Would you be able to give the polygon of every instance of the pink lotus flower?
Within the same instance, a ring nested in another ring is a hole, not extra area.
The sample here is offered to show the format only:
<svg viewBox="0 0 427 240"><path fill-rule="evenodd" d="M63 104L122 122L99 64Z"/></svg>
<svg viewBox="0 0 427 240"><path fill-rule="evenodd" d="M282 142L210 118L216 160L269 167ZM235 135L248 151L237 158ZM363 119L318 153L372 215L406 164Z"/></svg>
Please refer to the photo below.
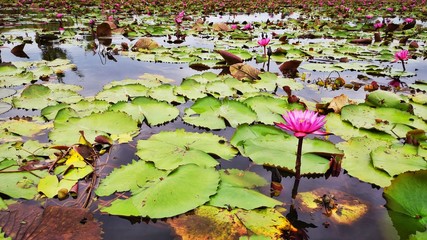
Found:
<svg viewBox="0 0 427 240"><path fill-rule="evenodd" d="M252 25L249 23L247 24L241 29L246 30L251 30L252 29Z"/></svg>
<svg viewBox="0 0 427 240"><path fill-rule="evenodd" d="M383 27L383 23L379 22L378 22L374 24L374 28L377 29L382 28Z"/></svg>
<svg viewBox="0 0 427 240"><path fill-rule="evenodd" d="M406 21L404 22L408 24L413 22L415 20L411 18L407 18L403 21Z"/></svg>
<svg viewBox="0 0 427 240"><path fill-rule="evenodd" d="M61 19L63 16L63 14L61 13L57 13L56 18L57 18Z"/></svg>
<svg viewBox="0 0 427 240"><path fill-rule="evenodd" d="M259 40L258 41L258 45L259 45L264 47L268 45L270 41L270 38L266 37L268 38L263 38Z"/></svg>
<svg viewBox="0 0 427 240"><path fill-rule="evenodd" d="M372 19L374 17L371 15L366 15L367 20L368 19Z"/></svg>
<svg viewBox="0 0 427 240"><path fill-rule="evenodd" d="M307 110L303 111L299 110L288 111L287 115L283 114L282 116L286 123L275 123L275 125L282 129L287 130L294 132L294 136L299 137L297 138L302 138L309 134L327 135L328 133L320 130L326 122L325 120L325 116L318 116L318 113L313 111Z"/></svg>
<svg viewBox="0 0 427 240"><path fill-rule="evenodd" d="M231 27L232 30L234 30L238 29L238 26L236 24L232 24Z"/></svg>
<svg viewBox="0 0 427 240"><path fill-rule="evenodd" d="M402 65L403 71L406 71L405 64L404 60L405 61L409 59L409 54L408 50L403 50L396 52L394 56L396 58L392 61L395 62L400 61Z"/></svg>
<svg viewBox="0 0 427 240"><path fill-rule="evenodd" d="M185 11L181 11L177 16L179 18L183 18L185 15Z"/></svg>
<svg viewBox="0 0 427 240"><path fill-rule="evenodd" d="M409 51L407 50L403 50L396 52L394 56L395 58L394 62L399 61L405 61L409 59Z"/></svg>

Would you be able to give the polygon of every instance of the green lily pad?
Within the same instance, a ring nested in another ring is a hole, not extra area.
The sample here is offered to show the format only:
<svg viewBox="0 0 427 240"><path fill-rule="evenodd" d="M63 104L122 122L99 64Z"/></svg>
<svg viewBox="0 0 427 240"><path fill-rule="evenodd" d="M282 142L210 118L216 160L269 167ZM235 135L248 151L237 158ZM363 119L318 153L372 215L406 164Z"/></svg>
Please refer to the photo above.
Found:
<svg viewBox="0 0 427 240"><path fill-rule="evenodd" d="M304 109L303 105L299 104L290 104L284 99L265 96L254 96L256 97L251 97L247 99L243 102L250 107L255 111L257 115L258 121L267 124L272 124L275 122L282 122L283 120L282 116L286 111L296 109L300 109L300 110Z"/></svg>
<svg viewBox="0 0 427 240"><path fill-rule="evenodd" d="M194 103L192 107L185 109L185 114L183 120L187 123L194 125L211 129L222 129L226 127L226 121L233 127L237 126L244 123L251 123L256 120L256 115L251 108L240 102L233 100L223 99L225 100L221 101L215 98L209 96L198 100Z"/></svg>
<svg viewBox="0 0 427 240"><path fill-rule="evenodd" d="M136 135L138 133L139 129L137 125L137 121L133 120L129 115L121 112L113 112L109 111L100 113L94 113L88 116L82 117L82 118L70 116L62 116L62 111L64 114L66 109L63 109L58 112L54 122L54 129L49 134L49 139L57 144L72 145L79 139L80 135L79 131L84 131L88 141L93 142L96 136L101 135L111 135L113 140L126 141L130 141L132 136Z"/></svg>
<svg viewBox="0 0 427 240"><path fill-rule="evenodd" d="M4 131L21 136L31 137L44 130L52 127L53 126L49 123L42 123L33 121L29 121L21 119L19 120L10 120L2 122L0 122L0 131Z"/></svg>
<svg viewBox="0 0 427 240"><path fill-rule="evenodd" d="M163 218L175 216L184 213L197 207L209 201L210 197L216 193L220 178L218 172L211 168L204 168L191 164L182 166L163 178L153 179L141 188L133 192L132 196L126 200L119 199L112 202L111 206L103 208L100 210L113 215L128 216L138 216L154 218Z"/></svg>
<svg viewBox="0 0 427 240"><path fill-rule="evenodd" d="M62 109L66 108L70 108L72 109L81 117L87 116L93 113L106 111L111 105L108 102L100 100L94 100L84 99L82 100L72 104L68 104L62 103L56 105L48 106L42 109L41 111L41 115L45 117L45 118L49 120L53 120L56 116L57 113Z"/></svg>
<svg viewBox="0 0 427 240"><path fill-rule="evenodd" d="M366 103L369 105L377 107L391 108L395 108L404 111L408 111L409 107L410 109L410 104L406 103L403 99L403 98L389 91L377 90L367 95L366 99Z"/></svg>
<svg viewBox="0 0 427 240"><path fill-rule="evenodd" d="M184 97L180 96L176 96L174 93L175 86L174 86L167 84L163 84L157 87L153 88L151 88L148 92L148 96L149 96L154 99L156 99L160 101L165 101L169 103L184 103L185 101Z"/></svg>
<svg viewBox="0 0 427 240"><path fill-rule="evenodd" d="M166 102L159 101L146 97L138 97L134 99L129 103L127 102L119 102L110 107L110 111L120 112L124 112L130 115L136 121L141 122L145 119L147 120L148 124L152 126L162 124L171 121L176 118L179 114L179 110L175 107L171 105Z"/></svg>
<svg viewBox="0 0 427 240"><path fill-rule="evenodd" d="M169 172L164 170L160 170L156 168L153 163L142 161L133 161L130 164L116 168L106 177L102 179L98 187L95 192L99 196L107 196L113 194L114 192L137 191L140 187L144 186L147 182L153 179L157 179L166 177Z"/></svg>
<svg viewBox="0 0 427 240"><path fill-rule="evenodd" d="M149 88L146 87L140 84L130 84L126 85L119 85L108 88L101 91L94 97L99 100L103 100L109 102L116 103L120 101L127 101L130 99L128 98L133 98L143 96L147 96Z"/></svg>
<svg viewBox="0 0 427 240"><path fill-rule="evenodd" d="M182 81L181 85L176 87L174 91L175 94L181 95L186 97L189 99L193 100L205 97L206 95L206 89L205 84L202 84L193 79L191 79L187 78Z"/></svg>
<svg viewBox="0 0 427 240"><path fill-rule="evenodd" d="M367 138L365 137L356 137L352 138L346 142L342 142L337 144L338 148L344 151L344 157L342 161L342 166L350 175L359 179L365 182L371 183L377 185L381 187L385 187L389 185L391 181L392 177L388 174L382 170L375 168L373 165L371 157L371 152L379 147L385 147L391 144L390 142Z"/></svg>
<svg viewBox="0 0 427 240"><path fill-rule="evenodd" d="M4 173L0 173L0 180L2 183L2 187L0 188L0 192L13 198L32 199L37 193L37 186L39 182L40 178L44 177L48 173L45 171L41 171L37 170L37 171L28 172L22 171L24 172ZM19 166L12 166L4 170L7 171L17 171Z"/></svg>
<svg viewBox="0 0 427 240"><path fill-rule="evenodd" d="M41 109L47 106L54 105L61 103L66 103L68 104L78 102L83 98L81 96L73 91L65 90L53 90L46 86L34 84L29 86L24 89L19 97L14 97L12 101L13 105L18 108L31 109Z"/></svg>
<svg viewBox="0 0 427 240"><path fill-rule="evenodd" d="M418 150L417 146L410 145L406 145L394 145L387 147L379 147L371 152L371 156L373 163L374 167L381 169L387 172L390 176L394 176L404 172L410 171L414 171L418 170L427 169L427 160L417 154Z"/></svg>
<svg viewBox="0 0 427 240"><path fill-rule="evenodd" d="M386 205L394 226L402 239L407 239L410 234L415 234L417 231L422 232L426 231L427 219L427 203L425 200L427 197L427 191L425 187L425 184L427 180L427 170L421 170L423 171L409 172L401 174L394 179L389 187L384 188L384 197L387 201Z"/></svg>
<svg viewBox="0 0 427 240"><path fill-rule="evenodd" d="M218 165L218 163L211 155L220 157L226 160L233 158L236 155L237 151L228 144L224 138L208 133L197 133L185 132L183 129L172 132L163 132L153 135L149 139L138 141L136 154L143 160L153 162L157 168L171 170L175 169L179 166L191 163L196 164L200 166L211 167Z"/></svg>
<svg viewBox="0 0 427 240"><path fill-rule="evenodd" d="M26 84L30 84L33 81L37 80L37 79L32 72L24 72L22 73L17 74L10 76L4 76L0 81L0 87L18 86Z"/></svg>

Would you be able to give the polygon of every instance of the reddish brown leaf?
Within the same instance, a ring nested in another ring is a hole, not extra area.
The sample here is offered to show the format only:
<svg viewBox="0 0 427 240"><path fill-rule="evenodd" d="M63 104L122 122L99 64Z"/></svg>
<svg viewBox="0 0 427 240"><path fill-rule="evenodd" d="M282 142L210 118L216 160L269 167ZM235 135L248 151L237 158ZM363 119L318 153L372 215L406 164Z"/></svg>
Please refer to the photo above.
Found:
<svg viewBox="0 0 427 240"><path fill-rule="evenodd" d="M350 41L350 43L359 44L370 44L372 43L372 39L370 38L364 38L362 39L355 39Z"/></svg>
<svg viewBox="0 0 427 240"><path fill-rule="evenodd" d="M21 44L16 46L12 48L11 52L14 56L22 58L29 58L29 57L23 50L25 46L25 43L23 43Z"/></svg>
<svg viewBox="0 0 427 240"><path fill-rule="evenodd" d="M111 37L112 31L112 25L115 29L116 28L114 24L114 23L109 22L105 22L99 25L98 24L96 31L97 37Z"/></svg>
<svg viewBox="0 0 427 240"><path fill-rule="evenodd" d="M219 53L224 59L228 65L232 65L237 63L241 63L244 61L241 58L231 53L224 50L216 50L215 52Z"/></svg>

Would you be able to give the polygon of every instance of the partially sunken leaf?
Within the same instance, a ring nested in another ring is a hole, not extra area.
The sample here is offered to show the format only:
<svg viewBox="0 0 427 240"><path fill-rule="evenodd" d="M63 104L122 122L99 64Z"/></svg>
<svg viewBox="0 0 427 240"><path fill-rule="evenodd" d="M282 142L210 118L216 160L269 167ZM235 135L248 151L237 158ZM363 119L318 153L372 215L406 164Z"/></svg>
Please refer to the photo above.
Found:
<svg viewBox="0 0 427 240"><path fill-rule="evenodd" d="M148 182L157 179L166 177L169 172L155 168L154 164L143 161L132 161L132 163L127 165L122 166L119 168L115 168L106 178L102 179L98 187L95 192L99 196L107 196L112 194L115 192L135 191L144 186Z"/></svg>
<svg viewBox="0 0 427 240"><path fill-rule="evenodd" d="M50 139L57 144L71 145L75 143L75 139L79 139L80 136L79 131L84 131L87 139L91 142L99 135L114 135L113 140L117 140L120 139L120 135L124 134L127 136L134 136L138 131L137 121L133 120L129 115L121 112L113 112L109 111L101 113L95 113L85 117L80 118L76 117L68 117L59 121L61 110L58 114L54 122L54 129L49 134Z"/></svg>
<svg viewBox="0 0 427 240"><path fill-rule="evenodd" d="M22 136L31 137L44 130L52 127L53 126L49 123L42 123L33 121L29 121L21 119L19 120L10 120L2 122L0 122L0 132L3 131L17 135Z"/></svg>
<svg viewBox="0 0 427 240"><path fill-rule="evenodd" d="M154 162L157 168L162 169L168 169L172 170L177 168L178 166L191 163L201 166L212 167L217 165L218 163L211 155L220 157L226 160L233 158L237 152L237 151L226 142L226 139L209 133L196 133L186 132L182 129L171 132L163 132L153 135L149 139L138 141L137 150L137 154L142 160Z"/></svg>
<svg viewBox="0 0 427 240"><path fill-rule="evenodd" d="M292 226L288 220L278 211L272 208L264 208L255 210L247 211L239 209L234 210L235 213L245 226L245 227L256 235L267 236L271 239L281 239L283 232L290 230Z"/></svg>
<svg viewBox="0 0 427 240"><path fill-rule="evenodd" d="M129 216L137 216L153 218L161 218L172 217L189 211L209 201L209 198L216 193L220 178L218 172L211 168L204 168L191 164L182 166L172 172L166 177L154 180L137 191L134 191L131 197L124 200L120 199L112 202L111 206L103 208L101 211L114 215Z"/></svg>
<svg viewBox="0 0 427 240"><path fill-rule="evenodd" d="M220 171L220 174L222 183L225 183L234 186L239 187L252 188L264 186L268 184L268 183L264 178L253 172L248 171L244 171L237 169L225 169Z"/></svg>
<svg viewBox="0 0 427 240"><path fill-rule="evenodd" d="M350 175L368 183L372 183L381 187L389 186L392 177L385 172L374 167L372 161L370 153L374 150L379 147L384 147L390 144L389 142L379 140L363 137L355 137L346 142L342 142L336 145L338 148L344 151L344 157L342 161L342 168L346 170Z"/></svg>
<svg viewBox="0 0 427 240"><path fill-rule="evenodd" d="M389 187L384 188L384 196L387 202L386 206L388 210L394 226L397 230L401 238L402 239L406 239L410 234L414 234L418 231L422 232L426 231L427 219L427 202L424 200L427 199L427 191L425 184L427 181L427 170L421 170L423 171L409 172L401 174L394 179Z"/></svg>
<svg viewBox="0 0 427 240"><path fill-rule="evenodd" d="M246 123L251 123L256 120L256 115L251 108L248 107L243 103L232 100L225 99L221 101L215 98L209 96L198 100L194 103L192 107L186 109L184 118L182 119L186 122L193 125L204 127L212 129L222 129L226 127L226 120L232 127L236 127L241 124Z"/></svg>
<svg viewBox="0 0 427 240"><path fill-rule="evenodd" d="M184 239L237 239L239 236L246 235L248 231L239 219L234 213L234 211L229 211L226 209L218 208L210 206L201 206L193 211L195 213L182 215L176 218L171 218L166 221L172 226L177 234Z"/></svg>
<svg viewBox="0 0 427 240"><path fill-rule="evenodd" d="M323 196L327 195L330 196L334 196L337 206L333 206L328 215L329 219L336 223L341 224L351 225L365 215L368 211L368 205L361 200L352 195L348 193L332 189L319 188L309 192L299 192L296 198L297 201L301 202L301 206L304 211L311 213L312 218L319 218L323 219L325 214L325 206L322 200Z"/></svg>
<svg viewBox="0 0 427 240"><path fill-rule="evenodd" d="M39 182L40 178L48 174L46 171L42 171L36 170L37 171L28 172L22 171L24 172L4 173L0 173L0 178L2 183L2 187L0 188L0 192L12 198L16 198L31 199L37 194L37 189L36 187ZM3 171L14 171L18 170L18 167L9 167Z"/></svg>
<svg viewBox="0 0 427 240"><path fill-rule="evenodd" d="M419 147L407 144L405 145L394 145L387 147L379 147L371 152L371 157L373 161L373 165L377 168L382 169L387 172L390 176L394 176L404 172L410 171L414 171L418 170L427 169L427 161L423 157L418 155L418 148Z"/></svg>

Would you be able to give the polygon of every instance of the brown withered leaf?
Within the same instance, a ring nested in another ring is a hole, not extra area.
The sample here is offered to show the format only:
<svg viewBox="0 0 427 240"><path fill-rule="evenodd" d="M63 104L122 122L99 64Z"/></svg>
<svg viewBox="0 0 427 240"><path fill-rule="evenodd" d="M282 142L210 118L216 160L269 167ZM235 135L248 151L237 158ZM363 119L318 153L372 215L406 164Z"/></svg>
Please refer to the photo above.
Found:
<svg viewBox="0 0 427 240"><path fill-rule="evenodd" d="M257 75L261 74L261 71L247 64L241 63L236 63L238 64L234 64L229 67L231 75L237 79L240 80L246 79L250 80L254 80L259 79L259 76Z"/></svg>
<svg viewBox="0 0 427 240"><path fill-rule="evenodd" d="M225 23L221 22L217 23L214 23L212 27L213 31L229 31L231 30L229 26Z"/></svg>
<svg viewBox="0 0 427 240"><path fill-rule="evenodd" d="M295 60L291 60L283 63L279 66L279 70L286 76L287 75L293 75L297 73L297 69L301 63L303 61Z"/></svg>
<svg viewBox="0 0 427 240"><path fill-rule="evenodd" d="M349 99L345 94L341 94L341 95L334 97L332 101L329 103L328 108L329 109L333 109L335 113L340 113L342 108L343 107L350 104L354 104L354 102Z"/></svg>
<svg viewBox="0 0 427 240"><path fill-rule="evenodd" d="M195 210L194 214L186 215L181 215L180 217L168 219L167 223L171 225L179 236L184 240L214 239L239 239L239 237L247 234L247 229L235 215L227 210L213 207L204 206Z"/></svg>
<svg viewBox="0 0 427 240"><path fill-rule="evenodd" d="M160 46L157 42L152 39L147 37L143 37L138 40L133 47L132 50L139 51L137 50L142 49L151 50L157 48Z"/></svg>
<svg viewBox="0 0 427 240"><path fill-rule="evenodd" d="M112 29L115 29L116 27L114 23L110 22L105 22L103 23L98 25L96 31L97 37L111 37L112 33Z"/></svg>
<svg viewBox="0 0 427 240"><path fill-rule="evenodd" d="M350 41L350 43L359 44L370 44L372 43L372 39L370 38L363 38L361 39L355 39Z"/></svg>
<svg viewBox="0 0 427 240"><path fill-rule="evenodd" d="M191 68L198 71L204 71L210 69L210 67L202 63L199 63L195 62L197 63L192 63L188 66Z"/></svg>
<svg viewBox="0 0 427 240"><path fill-rule="evenodd" d="M11 237L15 240L70 240L74 239L97 240L101 239L101 234L102 230L99 223L95 220L93 216L87 209L55 206L48 206L44 211L39 205L20 203L10 205L7 211L0 211L0 226L2 226L2 230L6 235Z"/></svg>
<svg viewBox="0 0 427 240"><path fill-rule="evenodd" d="M29 58L29 57L23 50L25 46L25 43L23 43L21 44L16 46L12 48L11 52L14 56L22 58Z"/></svg>
<svg viewBox="0 0 427 240"><path fill-rule="evenodd" d="M416 21L414 18L413 21L409 23L405 24L404 25L402 29L403 30L407 30L412 28L416 25Z"/></svg>
<svg viewBox="0 0 427 240"><path fill-rule="evenodd" d="M224 59L228 65L232 65L237 63L241 63L244 61L241 58L231 53L224 50L216 50L215 52L219 53Z"/></svg>
<svg viewBox="0 0 427 240"><path fill-rule="evenodd" d="M389 32L393 32L399 28L401 26L398 24L392 23L389 23L388 25L387 23L386 30L384 31Z"/></svg>

